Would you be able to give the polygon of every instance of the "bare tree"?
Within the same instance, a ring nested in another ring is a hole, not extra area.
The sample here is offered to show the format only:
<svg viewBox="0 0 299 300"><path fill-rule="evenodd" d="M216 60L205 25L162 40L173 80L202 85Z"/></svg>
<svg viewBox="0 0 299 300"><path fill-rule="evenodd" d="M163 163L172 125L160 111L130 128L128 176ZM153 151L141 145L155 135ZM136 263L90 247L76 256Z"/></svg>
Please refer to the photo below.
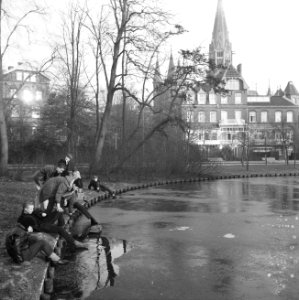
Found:
<svg viewBox="0 0 299 300"><path fill-rule="evenodd" d="M207 62L199 48L192 51L181 51L182 61L182 65L177 66L173 71L172 75L167 77L161 84L159 89L146 94L146 83L149 78L149 71L143 73L143 88L140 96L133 94L128 90L126 90L127 94L137 102L140 106L139 116L136 128L131 132L126 141L128 144L132 144L137 133L140 128L139 124L142 119L143 113L145 109L151 110L154 121L143 136L142 140L137 143L126 156L122 158L120 162L113 169L118 169L156 133L158 132L163 134L167 137L169 131L169 127L174 127L179 128L181 132L180 136L184 136L185 131L189 128L184 115L187 112L182 109L182 105L188 100L188 91L196 86L207 82L206 72ZM161 100L161 106L156 107L151 103ZM182 30L179 26L179 30L178 33Z"/></svg>
<svg viewBox="0 0 299 300"><path fill-rule="evenodd" d="M69 108L69 118L67 118L67 143L68 151L75 153L76 151L77 138L76 133L76 121L78 114L78 110L80 110L80 99L84 97L84 86L82 86L81 79L83 71L83 33L85 17L84 11L76 4L72 4L69 8L67 14L64 16L62 28L62 44L58 46L59 58L63 66L63 81L64 81L68 91L66 101Z"/></svg>
<svg viewBox="0 0 299 300"><path fill-rule="evenodd" d="M282 150L286 166L289 162L289 154L288 154L290 146L294 145L294 129L289 125L291 124L287 124L286 120L282 119L280 123L274 123L273 126L276 134L280 143Z"/></svg>
<svg viewBox="0 0 299 300"><path fill-rule="evenodd" d="M95 166L99 165L103 148L112 106L113 97L116 90L117 81L120 75L117 72L118 65L121 58L121 45L123 37L131 18L133 17L133 13L130 10L130 1L124 0L117 1L115 0L111 0L109 6L114 18L114 23L112 28L105 28L108 23L99 23L103 26L99 31L99 38L100 42L99 47L100 58L103 68L106 90L106 100L104 113L101 122L97 131L95 148L94 163ZM110 65L110 69L106 60L107 58L107 49L111 50L111 58Z"/></svg>
<svg viewBox="0 0 299 300"><path fill-rule="evenodd" d="M97 49L96 55L99 55L99 61L95 61L97 67L100 63L102 70L102 77L105 83L105 90L106 94L104 106L104 110L100 123L98 116L97 119L98 128L95 140L95 153L93 161L93 166L98 166L100 162L111 113L113 100L114 96L117 91L122 91L123 101L122 143L125 144L125 108L127 99L132 97L133 93L127 82L140 82L141 70L144 71L143 76L146 72L149 79L150 71L148 68L148 56L152 62L154 53L158 51L159 45L170 36L167 32L161 31L161 24L168 24L168 15L160 9L153 5L147 0L140 1L132 0L110 0L108 5L102 6L99 16L94 16L93 12L89 10L87 14L89 22L87 27L92 34L95 44L94 49ZM99 89L95 88L96 102ZM98 74L98 70L96 66L96 73ZM144 93L145 89L139 93Z"/></svg>

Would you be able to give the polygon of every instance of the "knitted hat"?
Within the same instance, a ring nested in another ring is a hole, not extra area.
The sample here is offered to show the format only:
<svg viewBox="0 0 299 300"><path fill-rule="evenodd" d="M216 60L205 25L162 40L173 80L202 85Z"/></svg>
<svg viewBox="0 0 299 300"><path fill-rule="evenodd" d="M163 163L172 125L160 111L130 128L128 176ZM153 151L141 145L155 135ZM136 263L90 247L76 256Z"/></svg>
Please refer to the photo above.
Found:
<svg viewBox="0 0 299 300"><path fill-rule="evenodd" d="M57 164L57 167L62 168L64 168L65 170L66 166L66 163L64 159L60 159Z"/></svg>
<svg viewBox="0 0 299 300"><path fill-rule="evenodd" d="M67 153L66 156L67 157L71 160L72 158L73 160L73 155L71 153Z"/></svg>

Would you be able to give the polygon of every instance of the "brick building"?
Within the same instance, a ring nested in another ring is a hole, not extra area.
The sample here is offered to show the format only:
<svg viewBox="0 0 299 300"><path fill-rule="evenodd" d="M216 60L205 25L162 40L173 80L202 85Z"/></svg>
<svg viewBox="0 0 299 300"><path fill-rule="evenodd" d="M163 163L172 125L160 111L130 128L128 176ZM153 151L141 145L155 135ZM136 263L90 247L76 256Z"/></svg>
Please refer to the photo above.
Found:
<svg viewBox="0 0 299 300"><path fill-rule="evenodd" d="M41 115L41 110L49 95L49 88L50 80L44 74L25 67L20 62L16 68L10 66L7 71L3 73L3 95L6 102L6 109L8 121L9 138L15 140L24 140L31 136L35 131L39 123Z"/></svg>
<svg viewBox="0 0 299 300"><path fill-rule="evenodd" d="M264 156L284 157L287 152L289 157L298 147L298 129L299 95L293 83L289 82L284 91L278 91L275 95L271 96L270 90L266 96L259 96L256 91L251 91L242 75L242 65L234 66L232 60L232 46L229 38L222 0L218 0L218 4L214 24L211 43L209 47L209 58L216 65L225 67L217 70L215 75L223 80L226 93L218 94L210 87L206 85L190 90L187 99L182 105L183 115L191 127L190 142L197 145L206 152L207 156L212 155L225 147L229 147L236 158L240 158L248 147L251 158L260 159ZM157 77L154 81L154 88L157 88ZM170 59L170 68L174 62Z"/></svg>

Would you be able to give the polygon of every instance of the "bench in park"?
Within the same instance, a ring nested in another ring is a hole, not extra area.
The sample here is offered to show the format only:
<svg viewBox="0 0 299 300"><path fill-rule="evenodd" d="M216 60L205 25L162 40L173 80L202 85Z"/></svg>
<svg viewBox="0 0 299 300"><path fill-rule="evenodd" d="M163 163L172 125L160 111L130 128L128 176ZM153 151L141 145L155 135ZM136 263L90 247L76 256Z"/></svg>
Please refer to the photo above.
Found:
<svg viewBox="0 0 299 300"><path fill-rule="evenodd" d="M275 157L267 157L267 161L268 162L274 162L276 160ZM266 159L265 157L262 157L262 160L265 161Z"/></svg>

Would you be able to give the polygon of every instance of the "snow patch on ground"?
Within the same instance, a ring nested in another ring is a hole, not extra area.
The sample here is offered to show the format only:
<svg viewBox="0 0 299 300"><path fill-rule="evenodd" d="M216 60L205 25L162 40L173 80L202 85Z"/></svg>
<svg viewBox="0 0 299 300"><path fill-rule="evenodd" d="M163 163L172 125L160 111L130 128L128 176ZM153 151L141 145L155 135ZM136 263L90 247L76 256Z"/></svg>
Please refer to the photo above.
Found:
<svg viewBox="0 0 299 300"><path fill-rule="evenodd" d="M227 233L229 234L226 234L222 237L226 238L231 239L235 238L235 235L231 233Z"/></svg>

